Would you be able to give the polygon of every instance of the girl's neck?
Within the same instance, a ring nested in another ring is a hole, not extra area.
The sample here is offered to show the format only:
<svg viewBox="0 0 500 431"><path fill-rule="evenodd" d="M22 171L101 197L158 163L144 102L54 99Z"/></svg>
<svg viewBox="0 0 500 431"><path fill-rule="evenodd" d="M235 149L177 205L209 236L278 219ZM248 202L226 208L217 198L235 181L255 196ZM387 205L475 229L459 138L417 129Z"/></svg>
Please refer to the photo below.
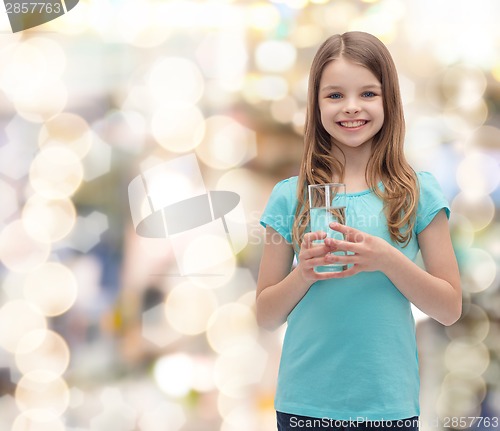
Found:
<svg viewBox="0 0 500 431"><path fill-rule="evenodd" d="M355 193L363 191L368 189L369 185L367 184L365 176L365 172L364 171L359 174L351 175L347 172L346 173L343 181L346 185L346 193Z"/></svg>
<svg viewBox="0 0 500 431"><path fill-rule="evenodd" d="M342 148L343 155L334 145L334 155L340 160L344 160L344 177L343 181L346 185L347 192L353 193L365 190L369 187L366 181L366 171L369 159L371 155L371 146L365 146L354 148Z"/></svg>

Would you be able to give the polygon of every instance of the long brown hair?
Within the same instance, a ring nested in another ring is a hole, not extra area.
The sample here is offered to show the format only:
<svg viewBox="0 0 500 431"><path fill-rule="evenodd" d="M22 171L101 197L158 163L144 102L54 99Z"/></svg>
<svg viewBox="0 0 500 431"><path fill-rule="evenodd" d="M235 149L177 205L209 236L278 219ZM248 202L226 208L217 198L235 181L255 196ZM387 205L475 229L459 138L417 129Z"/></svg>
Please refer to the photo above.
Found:
<svg viewBox="0 0 500 431"><path fill-rule="evenodd" d="M294 246L299 247L309 221L309 206L307 196L307 185L333 182L334 173L339 182L344 178L344 166L342 161L333 156L331 137L322 125L318 100L319 84L324 69L328 63L341 56L370 70L382 85L382 96L385 121L381 129L373 138L372 151L365 174L367 184L384 202L384 208L391 240L407 245L412 236L418 197L418 189L416 176L406 159L403 151L405 128L404 116L396 68L388 50L382 42L373 35L362 32L348 32L341 35L330 36L320 47L315 56L310 70L307 109L304 136L305 145L299 174L297 191L298 203L295 215L292 235ZM378 186L380 179L384 186L382 191Z"/></svg>

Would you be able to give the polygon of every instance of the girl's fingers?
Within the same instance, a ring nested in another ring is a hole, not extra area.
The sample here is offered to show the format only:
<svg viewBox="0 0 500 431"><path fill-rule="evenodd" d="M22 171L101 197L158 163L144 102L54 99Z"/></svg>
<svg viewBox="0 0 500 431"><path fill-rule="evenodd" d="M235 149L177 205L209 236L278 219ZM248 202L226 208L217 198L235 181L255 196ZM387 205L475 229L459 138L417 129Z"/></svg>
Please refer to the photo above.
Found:
<svg viewBox="0 0 500 431"><path fill-rule="evenodd" d="M319 273L315 272L316 278L319 280L338 279L342 278L346 278L356 274L359 272L357 265L355 265L350 268L342 271L334 272L325 272Z"/></svg>
<svg viewBox="0 0 500 431"><path fill-rule="evenodd" d="M362 233L359 231L349 226L344 225L336 222L329 223L329 227L334 230L340 232L344 234L351 234Z"/></svg>
<svg viewBox="0 0 500 431"><path fill-rule="evenodd" d="M308 260L314 258L324 256L330 252L331 248L323 244L319 244L317 245L313 245L311 248L307 249L301 249L301 251L299 255L299 260L302 261Z"/></svg>
<svg viewBox="0 0 500 431"><path fill-rule="evenodd" d="M327 257L328 253L324 253L324 254L318 257L313 257L304 261L304 267L308 269L313 269L318 266L324 266L332 263L331 261L327 260L326 255Z"/></svg>
<svg viewBox="0 0 500 431"><path fill-rule="evenodd" d="M358 263L359 259L358 256L354 255L337 255L329 253L325 256L325 260L329 263L349 264L353 264Z"/></svg>
<svg viewBox="0 0 500 431"><path fill-rule="evenodd" d="M326 232L318 231L314 232L311 232L304 235L302 243L301 248L303 247L307 249L314 247L314 245L313 241L317 240L321 240L325 239L327 235Z"/></svg>
<svg viewBox="0 0 500 431"><path fill-rule="evenodd" d="M362 249L363 245L358 243L343 240L339 240L332 238L325 238L325 245L331 250L338 251L346 251L355 253L359 253Z"/></svg>
<svg viewBox="0 0 500 431"><path fill-rule="evenodd" d="M342 266L353 265L358 263L358 257L354 255L336 255L329 253L321 257L311 259L307 261L307 268L315 268L318 266L328 266L334 263Z"/></svg>
<svg viewBox="0 0 500 431"><path fill-rule="evenodd" d="M351 242L361 242L363 239L365 234L362 232L354 228L336 222L332 222L329 226L332 230L334 230L343 234L345 239Z"/></svg>
<svg viewBox="0 0 500 431"><path fill-rule="evenodd" d="M317 231L305 234L301 246L301 251L299 255L299 259L303 266L303 270L310 275L307 276L317 280L324 280L336 278L343 278L351 276L359 272L358 263L358 256L356 255L364 245L353 242L328 238L326 232ZM345 270L337 272L315 272L316 267L331 265L333 263L337 263L341 265L346 265L351 264L352 266ZM330 227L335 230L344 234L346 238L350 235L362 235L362 233L353 228L336 223L332 223ZM337 250L355 253L354 255L339 255L331 254L332 251L339 251ZM324 243L314 244L316 240L324 240Z"/></svg>

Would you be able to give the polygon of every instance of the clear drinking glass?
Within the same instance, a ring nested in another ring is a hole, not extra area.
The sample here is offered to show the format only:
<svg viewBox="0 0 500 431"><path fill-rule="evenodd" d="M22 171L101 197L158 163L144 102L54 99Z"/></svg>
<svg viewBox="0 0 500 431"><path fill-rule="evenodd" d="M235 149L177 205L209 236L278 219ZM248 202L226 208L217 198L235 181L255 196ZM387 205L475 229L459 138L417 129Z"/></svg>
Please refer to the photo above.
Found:
<svg viewBox="0 0 500 431"><path fill-rule="evenodd" d="M343 240L343 234L333 230L329 227L330 223L335 222L346 225L346 185L342 183L326 183L328 184L312 185L308 186L310 209L310 224L311 232L320 231L326 232L328 237ZM332 263L327 265L315 267L315 272L339 272L348 269L346 265L336 263ZM321 245L325 240L315 240L313 244ZM345 255L344 251L332 252L337 255Z"/></svg>

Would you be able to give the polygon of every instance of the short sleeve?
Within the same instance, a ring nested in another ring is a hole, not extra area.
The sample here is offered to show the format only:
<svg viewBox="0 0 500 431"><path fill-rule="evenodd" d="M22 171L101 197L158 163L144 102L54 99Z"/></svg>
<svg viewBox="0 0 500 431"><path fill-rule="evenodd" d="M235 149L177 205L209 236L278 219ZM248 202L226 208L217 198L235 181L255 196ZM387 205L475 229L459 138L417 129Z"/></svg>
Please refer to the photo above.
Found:
<svg viewBox="0 0 500 431"><path fill-rule="evenodd" d="M426 228L438 213L440 210L444 209L448 218L450 217L450 210L448 202L439 184L433 175L428 172L419 172L417 174L420 190L419 202L418 204L416 222L416 233L418 234Z"/></svg>
<svg viewBox="0 0 500 431"><path fill-rule="evenodd" d="M260 224L265 227L269 226L276 230L287 242L292 243L292 232L294 216L297 203L296 196L297 177L293 177L288 179L281 181L275 185L260 220Z"/></svg>

